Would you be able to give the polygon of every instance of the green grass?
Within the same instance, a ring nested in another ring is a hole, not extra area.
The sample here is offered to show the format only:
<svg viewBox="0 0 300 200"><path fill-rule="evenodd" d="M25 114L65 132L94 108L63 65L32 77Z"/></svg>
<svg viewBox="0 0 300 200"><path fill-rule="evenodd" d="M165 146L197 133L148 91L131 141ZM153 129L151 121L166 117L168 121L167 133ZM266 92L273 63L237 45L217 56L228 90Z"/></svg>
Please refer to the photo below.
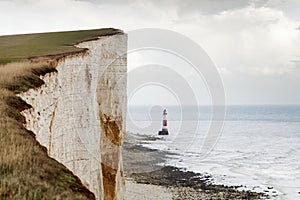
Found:
<svg viewBox="0 0 300 200"><path fill-rule="evenodd" d="M100 36L114 35L115 34L121 33L123 32L117 29L107 28L109 29L100 29L79 31L57 32L48 33L30 34L17 35L5 36L0 36L0 64L5 64L7 63L25 60L29 58L70 53L83 51L85 50L73 46L79 43L85 41L93 40Z"/></svg>

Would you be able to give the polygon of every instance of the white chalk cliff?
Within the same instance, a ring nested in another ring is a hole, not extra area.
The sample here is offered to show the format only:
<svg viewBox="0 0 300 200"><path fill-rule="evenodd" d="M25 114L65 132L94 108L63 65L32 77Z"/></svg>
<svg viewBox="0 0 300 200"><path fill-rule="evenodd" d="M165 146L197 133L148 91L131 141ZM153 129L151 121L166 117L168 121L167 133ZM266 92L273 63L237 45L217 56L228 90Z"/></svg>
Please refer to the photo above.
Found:
<svg viewBox="0 0 300 200"><path fill-rule="evenodd" d="M40 87L35 89L31 89L19 96L33 107L22 112L26 119L26 128L34 132L38 141L49 150L47 154L65 165L79 177L82 181L95 195L97 199L124 199L124 182L121 150L121 146L125 133L126 100L127 44L127 35L122 33L109 36L103 36L96 40L84 42L76 45L81 48L87 48L88 52L69 55L58 60L56 67L57 71L41 77L46 83Z"/></svg>

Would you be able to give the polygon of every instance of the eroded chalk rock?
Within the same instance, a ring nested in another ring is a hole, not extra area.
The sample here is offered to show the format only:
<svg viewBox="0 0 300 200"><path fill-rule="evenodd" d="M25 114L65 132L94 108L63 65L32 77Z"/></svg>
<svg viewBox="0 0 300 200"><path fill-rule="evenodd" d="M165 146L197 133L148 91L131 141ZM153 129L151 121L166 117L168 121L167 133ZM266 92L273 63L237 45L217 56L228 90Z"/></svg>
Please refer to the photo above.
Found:
<svg viewBox="0 0 300 200"><path fill-rule="evenodd" d="M97 40L80 43L77 47L90 49L87 52L74 55L70 55L58 61L56 66L57 72L47 74L41 78L46 83L40 87L35 89L31 89L19 96L28 103L32 105L32 108L22 112L26 119L26 128L34 132L38 141L48 149L48 154L52 157L65 165L79 177L82 181L95 195L99 199L124 199L124 184L123 169L121 153L121 146L125 133L126 102L127 42L127 34L118 34L110 36L105 36L101 37Z"/></svg>

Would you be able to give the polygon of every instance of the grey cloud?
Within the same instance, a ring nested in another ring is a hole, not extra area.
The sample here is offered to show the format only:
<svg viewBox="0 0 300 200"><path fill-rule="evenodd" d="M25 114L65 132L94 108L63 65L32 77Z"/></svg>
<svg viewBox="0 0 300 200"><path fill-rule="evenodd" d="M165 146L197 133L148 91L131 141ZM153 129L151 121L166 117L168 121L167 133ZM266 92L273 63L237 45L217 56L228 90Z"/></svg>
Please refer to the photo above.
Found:
<svg viewBox="0 0 300 200"><path fill-rule="evenodd" d="M247 6L250 5L251 1L247 0L246 1L232 0L219 1L217 0L205 0L201 1L193 0L188 0L186 1L177 1L179 5L178 9L179 14L188 14L191 12L199 12L203 14L216 14L222 12L222 11L231 10L242 8Z"/></svg>
<svg viewBox="0 0 300 200"><path fill-rule="evenodd" d="M257 8L262 7L267 7L276 9L282 11L287 16L295 19L300 20L300 14L299 10L300 6L300 1L296 0L221 0L175 0L147 0L146 3L155 5L158 8L166 9L171 8L176 8L179 15L187 15L195 13L199 13L207 15L213 14L217 14L223 11L234 10L243 8L251 5ZM145 3L144 1L134 0L74 0L77 1L84 1L94 3L101 5L124 5L141 4Z"/></svg>
<svg viewBox="0 0 300 200"><path fill-rule="evenodd" d="M137 0L74 0L77 1L81 1L90 2L98 4L111 4L116 5L114 4L120 5L125 4L129 4L137 2Z"/></svg>
<svg viewBox="0 0 300 200"><path fill-rule="evenodd" d="M154 5L158 5L156 6L160 8L163 7L175 7L178 9L178 13L181 14L187 14L195 12L199 12L203 14L216 14L225 10L230 10L235 9L242 8L249 5L254 3L256 6L260 6L265 4L268 0L261 0L257 1L251 0L226 0L222 1L218 0L184 0L186 1L178 0L150 0L146 2L148 3L152 3ZM80 1L87 1L99 4L117 4L121 5L122 4L127 4L140 3L143 1L131 0L77 0Z"/></svg>
<svg viewBox="0 0 300 200"><path fill-rule="evenodd" d="M295 63L295 66L298 68L300 68L300 60L292 60L291 62Z"/></svg>
<svg viewBox="0 0 300 200"><path fill-rule="evenodd" d="M300 20L300 11L299 13L300 5L300 1L298 0L269 0L266 6L272 8L282 11L285 15L296 20Z"/></svg>

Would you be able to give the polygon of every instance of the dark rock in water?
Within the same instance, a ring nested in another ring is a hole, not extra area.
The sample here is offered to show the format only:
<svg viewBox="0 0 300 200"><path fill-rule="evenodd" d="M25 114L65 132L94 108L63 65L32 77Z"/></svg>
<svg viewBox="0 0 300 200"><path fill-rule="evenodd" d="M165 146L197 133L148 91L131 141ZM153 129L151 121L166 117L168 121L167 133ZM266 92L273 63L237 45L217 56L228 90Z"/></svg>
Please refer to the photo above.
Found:
<svg viewBox="0 0 300 200"><path fill-rule="evenodd" d="M183 192L187 189L192 190L199 195L204 193L215 198L206 198L209 199L259 199L265 195L261 193L257 193L249 191L240 191L236 190L240 186L234 186L216 185L208 182L207 180L203 179L203 175L201 174L188 171L185 172L178 168L170 166L166 166L159 169L151 172L141 173L132 173L131 176L137 183L149 183L155 185L170 187L185 188ZM182 193L179 198L175 198L175 200L197 199L204 199L202 198L195 197L193 198L183 198L182 195L185 197L186 193ZM222 198L219 196L221 194Z"/></svg>
<svg viewBox="0 0 300 200"><path fill-rule="evenodd" d="M158 134L159 135L169 135L168 130L161 130L163 131L159 131Z"/></svg>

